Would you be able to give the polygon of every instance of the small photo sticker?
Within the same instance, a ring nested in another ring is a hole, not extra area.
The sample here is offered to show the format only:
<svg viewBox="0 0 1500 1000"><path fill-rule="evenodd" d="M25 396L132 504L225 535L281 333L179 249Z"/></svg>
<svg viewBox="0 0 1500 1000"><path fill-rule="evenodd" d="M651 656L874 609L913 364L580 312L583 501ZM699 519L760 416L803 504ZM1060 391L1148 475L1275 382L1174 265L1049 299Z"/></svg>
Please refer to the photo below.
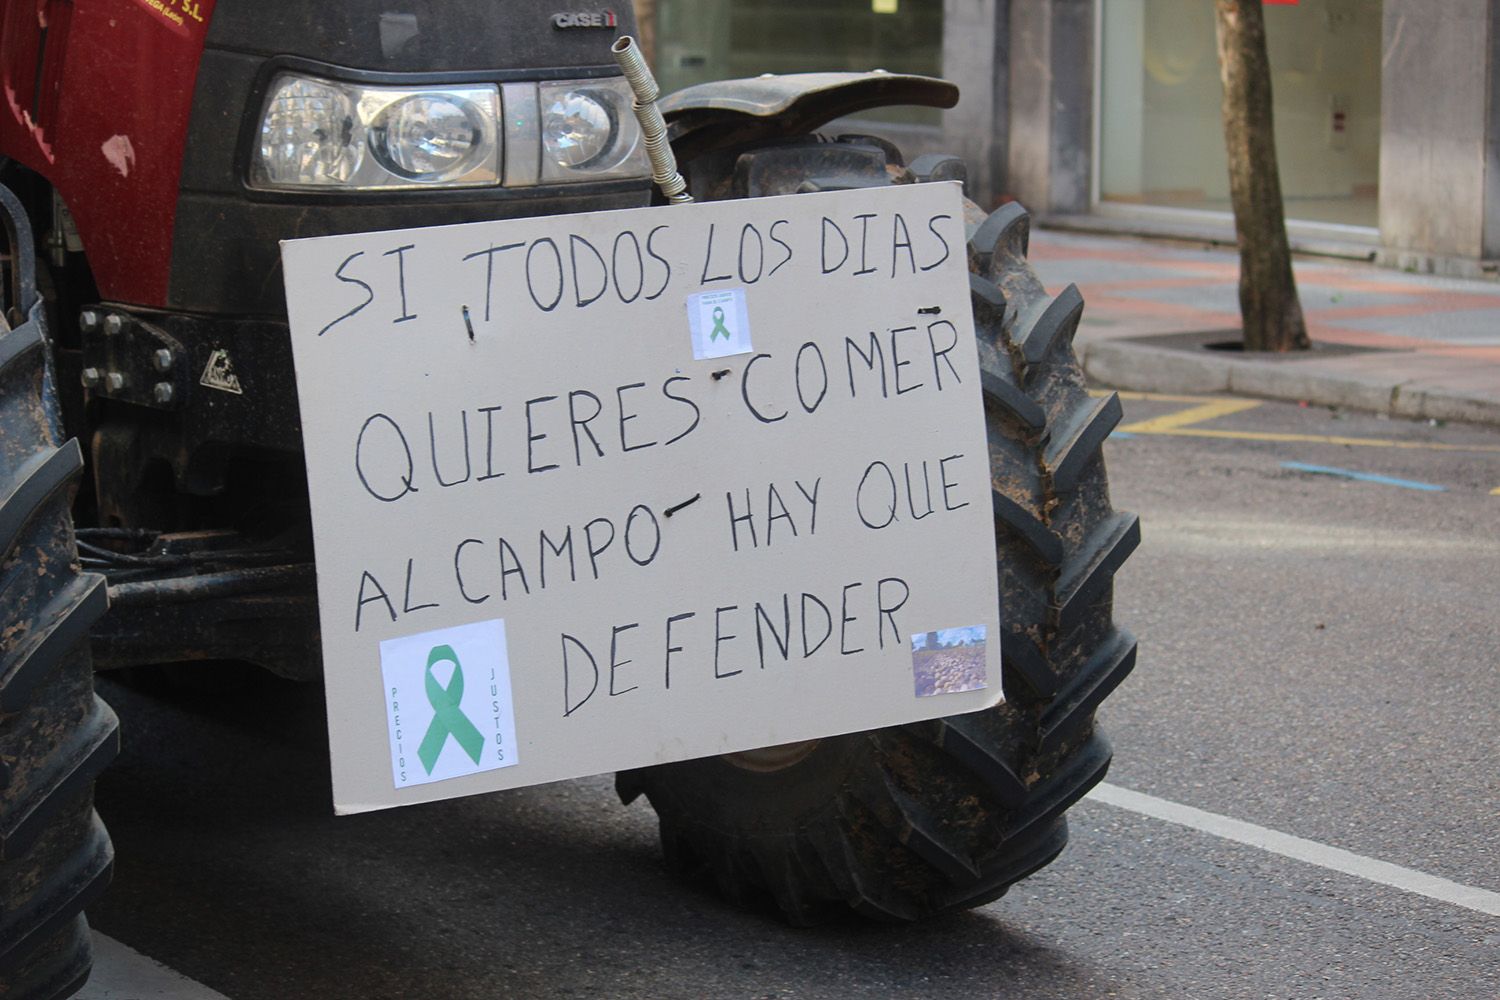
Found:
<svg viewBox="0 0 1500 1000"><path fill-rule="evenodd" d="M986 625L964 627L917 633L910 636L912 655L915 695L921 697L983 689L987 687L986 658Z"/></svg>
<svg viewBox="0 0 1500 1000"><path fill-rule="evenodd" d="M381 641L380 654L394 785L398 788L444 780L514 765L518 763L504 620L495 619Z"/></svg>
<svg viewBox="0 0 1500 1000"><path fill-rule="evenodd" d="M744 289L735 288L692 294L687 297L686 304L694 359L701 360L750 353L753 349Z"/></svg>

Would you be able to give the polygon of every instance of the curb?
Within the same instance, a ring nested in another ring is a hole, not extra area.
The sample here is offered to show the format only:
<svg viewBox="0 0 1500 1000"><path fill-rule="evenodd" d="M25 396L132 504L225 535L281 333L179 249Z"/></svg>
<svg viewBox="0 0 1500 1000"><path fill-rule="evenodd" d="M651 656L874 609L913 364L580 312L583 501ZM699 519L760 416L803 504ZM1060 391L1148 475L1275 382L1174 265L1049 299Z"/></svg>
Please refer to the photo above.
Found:
<svg viewBox="0 0 1500 1000"><path fill-rule="evenodd" d="M1500 426L1500 397L1486 397L1415 385L1293 367L1306 362L1295 360L1270 362L1210 354L1205 351L1166 348L1120 339L1081 341L1077 344L1084 370L1090 379L1117 389L1180 394L1225 393L1362 410L1411 419L1454 421Z"/></svg>
<svg viewBox="0 0 1500 1000"><path fill-rule="evenodd" d="M1165 241L1203 245L1235 251L1238 243L1233 221L1143 219L1084 213L1034 216L1034 224L1041 230L1125 238L1136 241ZM1374 242L1338 235L1338 227L1288 222L1288 243L1293 254L1344 259L1352 262L1371 263L1378 259L1381 248ZM1472 276L1494 280L1494 275L1484 271L1477 264L1461 276ZM1424 262L1429 273L1433 273L1434 263ZM1403 258L1401 266L1418 266Z"/></svg>

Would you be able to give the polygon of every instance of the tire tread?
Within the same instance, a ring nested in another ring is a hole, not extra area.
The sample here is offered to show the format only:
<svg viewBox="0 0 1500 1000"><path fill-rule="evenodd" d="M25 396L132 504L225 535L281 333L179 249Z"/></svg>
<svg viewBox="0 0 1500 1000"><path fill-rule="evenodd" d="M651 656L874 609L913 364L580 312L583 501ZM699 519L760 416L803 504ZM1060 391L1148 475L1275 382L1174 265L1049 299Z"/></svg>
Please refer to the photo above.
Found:
<svg viewBox="0 0 1500 1000"><path fill-rule="evenodd" d="M60 405L52 380L44 302L29 303L26 321L0 333L0 584L0 859L0 996L42 1000L69 995L86 980L91 963L90 940L82 911L105 889L113 868L113 848L93 806L93 779L118 750L117 719L93 691L88 629L108 609L104 579L80 569L69 509L84 463L78 440L62 439ZM12 260L30 256L29 228L13 195L0 187L0 205L18 236Z"/></svg>
<svg viewBox="0 0 1500 1000"><path fill-rule="evenodd" d="M981 905L1055 858L1067 841L1066 809L1104 777L1110 762L1110 745L1093 725L1093 710L1135 665L1135 640L1109 623L1109 583L1140 537L1136 517L1110 510L1100 450L1122 413L1116 395L1090 400L1070 350L1084 302L1075 285L1049 299L1025 260L1030 217L1014 202L970 225L970 282L992 459L1007 475L991 491L999 545L1006 700L995 709L829 739L823 764L808 764L809 782L822 773L829 795L798 807L796 826L776 827L753 810L776 810L779 800L747 805L743 827L724 817L743 815L724 805L726 763L712 759L640 769L617 779L622 799L644 793L659 813L668 857L704 859L726 893L740 899L757 884L793 923L804 923L833 903L880 921L908 921L945 909ZM735 863L753 841L757 863Z"/></svg>
<svg viewBox="0 0 1500 1000"><path fill-rule="evenodd" d="M1098 457L1103 444L1122 418L1123 411L1117 394L1111 393L1088 405L1085 401L1065 420L1060 434L1055 435L1045 451L1044 461L1050 472L1054 490L1059 493L1069 493L1073 491L1090 463Z"/></svg>

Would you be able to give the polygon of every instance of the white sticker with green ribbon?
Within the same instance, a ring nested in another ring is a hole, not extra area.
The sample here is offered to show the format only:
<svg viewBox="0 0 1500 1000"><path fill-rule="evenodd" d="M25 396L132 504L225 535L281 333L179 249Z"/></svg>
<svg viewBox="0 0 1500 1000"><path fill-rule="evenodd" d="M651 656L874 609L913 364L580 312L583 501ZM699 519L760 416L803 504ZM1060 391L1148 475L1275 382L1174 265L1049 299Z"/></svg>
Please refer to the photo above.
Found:
<svg viewBox="0 0 1500 1000"><path fill-rule="evenodd" d="M744 288L730 288L694 294L687 296L687 307L694 359L699 360L725 357L753 352L748 312Z"/></svg>
<svg viewBox="0 0 1500 1000"><path fill-rule="evenodd" d="M384 640L379 645L387 712L393 781L396 788L459 777L518 764L504 621L495 619Z"/></svg>

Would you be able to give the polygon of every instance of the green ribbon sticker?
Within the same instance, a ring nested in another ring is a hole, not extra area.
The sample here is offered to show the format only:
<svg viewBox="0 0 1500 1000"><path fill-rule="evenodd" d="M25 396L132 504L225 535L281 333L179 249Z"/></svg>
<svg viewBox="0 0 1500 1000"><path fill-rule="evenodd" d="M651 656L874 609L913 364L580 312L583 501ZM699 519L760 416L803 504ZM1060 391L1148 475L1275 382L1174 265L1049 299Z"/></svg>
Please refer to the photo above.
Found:
<svg viewBox="0 0 1500 1000"><path fill-rule="evenodd" d="M464 689L464 678L462 668L452 646L439 645L432 648L427 659L425 682L426 696L435 713L418 749L418 756L430 776L447 739L451 735L465 753L478 765L484 746L484 737L460 708ZM433 673L433 665L444 661L453 663L453 673L446 688L440 684Z"/></svg>
<svg viewBox="0 0 1500 1000"><path fill-rule="evenodd" d="M724 324L725 314L723 308L716 306L713 310L712 315L714 326L710 334L709 339L711 341L722 335L727 341L732 339L730 332Z"/></svg>

